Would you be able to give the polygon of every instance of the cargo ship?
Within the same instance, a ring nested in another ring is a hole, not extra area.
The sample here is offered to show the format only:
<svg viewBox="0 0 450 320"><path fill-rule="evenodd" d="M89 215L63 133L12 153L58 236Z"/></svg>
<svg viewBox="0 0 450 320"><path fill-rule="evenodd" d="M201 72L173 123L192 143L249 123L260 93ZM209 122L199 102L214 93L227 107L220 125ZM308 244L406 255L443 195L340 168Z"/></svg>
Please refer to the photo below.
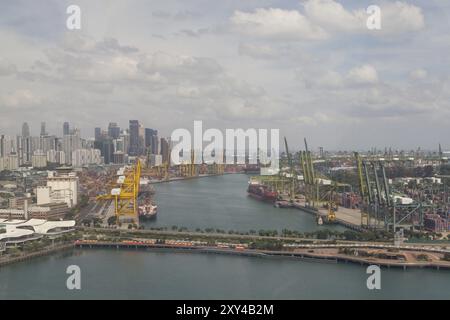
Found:
<svg viewBox="0 0 450 320"><path fill-rule="evenodd" d="M278 193L275 191L270 190L267 186L257 183L250 182L248 188L247 193L248 191L248 195L258 200L263 201L272 202L272 203L276 201L278 197Z"/></svg>
<svg viewBox="0 0 450 320"><path fill-rule="evenodd" d="M158 209L157 205L156 205L148 200L147 200L145 204L141 205L138 207L139 213L139 219L143 221L153 220L156 219Z"/></svg>

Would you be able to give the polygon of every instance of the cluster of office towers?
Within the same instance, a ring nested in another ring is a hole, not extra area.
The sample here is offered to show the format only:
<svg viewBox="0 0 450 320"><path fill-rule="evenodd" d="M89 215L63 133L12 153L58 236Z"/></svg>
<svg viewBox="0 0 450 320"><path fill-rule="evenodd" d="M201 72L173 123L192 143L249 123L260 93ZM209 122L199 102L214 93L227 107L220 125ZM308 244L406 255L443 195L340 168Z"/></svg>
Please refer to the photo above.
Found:
<svg viewBox="0 0 450 320"><path fill-rule="evenodd" d="M111 163L119 164L128 162L128 156L136 157L139 156L148 156L155 160L153 166L168 161L169 147L169 142L167 138L158 138L158 131L150 128L146 128L137 120L129 120L129 128L123 130L115 123L109 123L107 130L103 130L99 127L95 128L95 148L100 150L106 164ZM162 157L154 157L159 155Z"/></svg>
<svg viewBox="0 0 450 320"><path fill-rule="evenodd" d="M44 167L49 163L63 164L71 165L82 152L81 150L88 150L92 149L87 140L81 139L80 132L77 128L71 129L69 123L65 122L63 126L63 137L58 137L47 132L45 122L41 122L40 135L36 136L31 135L29 123L23 123L21 133L16 136L0 135L0 170L14 170L23 165L33 165L33 167ZM97 162L100 161L99 156L90 150L90 155L95 157Z"/></svg>
<svg viewBox="0 0 450 320"><path fill-rule="evenodd" d="M16 170L21 166L28 165L39 168L44 168L50 163L79 167L94 164L120 164L127 163L129 156L151 156L155 165L168 161L169 147L168 139L163 138L159 139L157 130L143 127L138 120L130 120L128 128L122 130L116 123L109 123L107 130L95 127L95 138L85 139L81 138L80 129L72 128L68 122L64 122L63 127L62 137L47 133L45 121L41 123L39 135L32 135L29 124L23 122L21 133L16 136L0 135L0 170Z"/></svg>

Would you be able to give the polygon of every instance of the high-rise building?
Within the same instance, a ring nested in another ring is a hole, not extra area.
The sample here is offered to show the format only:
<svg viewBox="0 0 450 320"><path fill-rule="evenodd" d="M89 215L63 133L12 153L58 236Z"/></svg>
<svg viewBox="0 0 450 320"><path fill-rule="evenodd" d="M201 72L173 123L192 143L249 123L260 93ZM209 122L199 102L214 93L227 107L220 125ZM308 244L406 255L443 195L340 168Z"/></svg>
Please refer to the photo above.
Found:
<svg viewBox="0 0 450 320"><path fill-rule="evenodd" d="M84 166L93 165L97 165L101 164L101 151L97 149L78 149L80 150L75 150L72 155L72 166L76 168L80 168Z"/></svg>
<svg viewBox="0 0 450 320"><path fill-rule="evenodd" d="M93 130L95 130L95 141L100 141L102 137L102 131L100 127L97 127Z"/></svg>
<svg viewBox="0 0 450 320"><path fill-rule="evenodd" d="M67 164L71 164L72 159L72 155L75 150L81 149L81 139L78 131L74 131L73 134L65 135L63 138L63 150L65 154L66 165Z"/></svg>
<svg viewBox="0 0 450 320"><path fill-rule="evenodd" d="M30 135L30 130L29 126L27 122L24 122L22 126L22 137L29 137Z"/></svg>
<svg viewBox="0 0 450 320"><path fill-rule="evenodd" d="M57 138L54 136L41 136L39 140L39 144L38 149L46 153L47 151L52 150L56 150L57 146Z"/></svg>
<svg viewBox="0 0 450 320"><path fill-rule="evenodd" d="M139 144L138 153L139 155L144 154L145 150L145 128L141 125L143 124L139 124L139 141L138 146Z"/></svg>
<svg viewBox="0 0 450 320"><path fill-rule="evenodd" d="M113 157L113 163L116 164L124 164L126 161L126 155L122 152L114 152Z"/></svg>
<svg viewBox="0 0 450 320"><path fill-rule="evenodd" d="M170 153L169 147L169 143L165 138L161 138L161 148L162 162L164 163L168 163L169 161L169 151Z"/></svg>
<svg viewBox="0 0 450 320"><path fill-rule="evenodd" d="M161 155L155 154L151 154L149 158L149 163L151 167L157 166L161 166L163 164L162 157Z"/></svg>
<svg viewBox="0 0 450 320"><path fill-rule="evenodd" d="M63 135L69 135L70 131L70 126L68 122L64 122L63 127Z"/></svg>
<svg viewBox="0 0 450 320"><path fill-rule="evenodd" d="M120 128L116 123L110 122L108 128L108 136L113 139L118 139L120 135Z"/></svg>
<svg viewBox="0 0 450 320"><path fill-rule="evenodd" d="M147 128L145 130L145 146L146 150L150 150L150 153L153 154L158 154L158 131L153 129Z"/></svg>
<svg viewBox="0 0 450 320"><path fill-rule="evenodd" d="M13 153L5 157L1 157L0 160L0 171L6 170L13 171L18 169L19 167L19 159L17 154Z"/></svg>
<svg viewBox="0 0 450 320"><path fill-rule="evenodd" d="M95 141L95 148L100 150L101 154L101 155L104 159L104 164L109 164L113 162L114 149L114 145L113 140L109 138L105 138L97 141Z"/></svg>
<svg viewBox="0 0 450 320"><path fill-rule="evenodd" d="M45 136L47 135L46 128L46 124L45 122L41 122L41 130L40 134L41 136Z"/></svg>
<svg viewBox="0 0 450 320"><path fill-rule="evenodd" d="M21 143L22 155L21 160L22 158L22 163L30 163L33 152L32 143L32 137L28 136L29 137L23 137L21 138L22 142Z"/></svg>
<svg viewBox="0 0 450 320"><path fill-rule="evenodd" d="M140 139L140 125L138 120L130 120L129 123L129 130L130 140L129 153L130 155L135 156L139 155L140 151L139 143Z"/></svg>
<svg viewBox="0 0 450 320"><path fill-rule="evenodd" d="M35 151L32 157L32 164L33 168L45 168L47 165L47 154L42 151Z"/></svg>
<svg viewBox="0 0 450 320"><path fill-rule="evenodd" d="M16 142L12 137L5 135L1 135L0 138L0 157L5 157L14 152L14 154L17 150L16 146Z"/></svg>
<svg viewBox="0 0 450 320"><path fill-rule="evenodd" d="M122 151L126 154L128 154L130 146L130 137L127 130L123 130L120 136L120 138L123 142L123 149Z"/></svg>

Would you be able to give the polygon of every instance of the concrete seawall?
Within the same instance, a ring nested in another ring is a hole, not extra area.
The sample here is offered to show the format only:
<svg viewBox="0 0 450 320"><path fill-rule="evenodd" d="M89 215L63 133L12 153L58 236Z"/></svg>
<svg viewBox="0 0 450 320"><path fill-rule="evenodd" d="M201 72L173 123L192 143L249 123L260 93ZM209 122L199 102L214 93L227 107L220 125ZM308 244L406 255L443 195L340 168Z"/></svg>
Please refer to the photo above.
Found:
<svg viewBox="0 0 450 320"><path fill-rule="evenodd" d="M26 253L18 255L19 256L9 257L10 256L2 257L0 255L0 267L1 267L12 264L29 260L39 257L47 256L55 253L68 250L73 249L75 248L74 244L70 243L71 244L66 244L52 247L34 252L30 253Z"/></svg>

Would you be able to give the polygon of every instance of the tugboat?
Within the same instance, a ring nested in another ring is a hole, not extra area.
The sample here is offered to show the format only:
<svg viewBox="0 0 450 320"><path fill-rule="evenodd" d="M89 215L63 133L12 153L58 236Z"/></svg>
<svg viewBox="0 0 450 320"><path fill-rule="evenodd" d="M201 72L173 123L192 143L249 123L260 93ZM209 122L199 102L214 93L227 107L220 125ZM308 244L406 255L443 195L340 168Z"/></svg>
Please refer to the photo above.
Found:
<svg viewBox="0 0 450 320"><path fill-rule="evenodd" d="M145 204L138 207L139 211L139 219L142 221L147 221L156 219L157 214L158 210L158 207L148 199L147 199Z"/></svg>
<svg viewBox="0 0 450 320"><path fill-rule="evenodd" d="M321 224L322 226L324 222L323 221L322 217L319 215L318 214L317 220L317 224L321 226Z"/></svg>
<svg viewBox="0 0 450 320"><path fill-rule="evenodd" d="M277 200L274 205L274 207L279 208L289 208L293 206L294 205L290 202L285 200Z"/></svg>

